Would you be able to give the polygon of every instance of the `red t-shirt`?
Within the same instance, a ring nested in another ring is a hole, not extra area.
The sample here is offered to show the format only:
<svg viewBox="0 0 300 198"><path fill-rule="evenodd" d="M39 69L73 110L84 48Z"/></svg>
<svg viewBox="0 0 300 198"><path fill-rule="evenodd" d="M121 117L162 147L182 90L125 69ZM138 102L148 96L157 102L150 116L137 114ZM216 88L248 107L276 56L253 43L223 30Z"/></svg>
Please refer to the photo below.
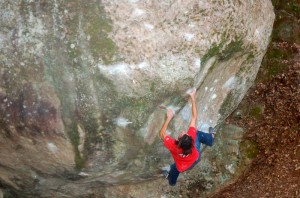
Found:
<svg viewBox="0 0 300 198"><path fill-rule="evenodd" d="M165 146L171 153L175 162L177 168L179 172L183 172L186 170L198 159L199 155L199 154L194 145L196 140L196 130L194 127L190 127L187 133L187 134L191 136L193 140L192 152L189 155L185 156L182 154L182 150L181 148L177 148L177 145L175 144L175 140L169 136L166 136L164 139L164 144Z"/></svg>

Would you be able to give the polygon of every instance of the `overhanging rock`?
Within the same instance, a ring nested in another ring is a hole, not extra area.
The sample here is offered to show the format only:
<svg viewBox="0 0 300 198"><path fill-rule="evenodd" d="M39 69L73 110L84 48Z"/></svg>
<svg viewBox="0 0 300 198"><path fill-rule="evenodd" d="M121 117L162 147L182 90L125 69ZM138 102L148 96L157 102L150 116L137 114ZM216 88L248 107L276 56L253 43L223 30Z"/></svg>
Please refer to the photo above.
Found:
<svg viewBox="0 0 300 198"><path fill-rule="evenodd" d="M172 106L177 113L169 129L174 138L183 130L187 130L190 121L191 111L185 92L190 87L197 87L197 103L199 115L197 122L197 128L207 132L208 127L218 125L232 112L241 100L254 80L268 45L274 19L273 7L270 1L240 1L236 0L214 1L175 0L171 1L114 0L72 1L26 1L12 1L0 2L0 53L1 58L0 79L0 126L2 146L0 151L1 165L1 184L15 190L30 193L53 193L51 189L58 188L60 193L67 195L83 195L93 192L94 187L132 183L148 180L155 178L159 169L172 161L170 156L158 138L158 133L164 121L165 111L158 106Z"/></svg>

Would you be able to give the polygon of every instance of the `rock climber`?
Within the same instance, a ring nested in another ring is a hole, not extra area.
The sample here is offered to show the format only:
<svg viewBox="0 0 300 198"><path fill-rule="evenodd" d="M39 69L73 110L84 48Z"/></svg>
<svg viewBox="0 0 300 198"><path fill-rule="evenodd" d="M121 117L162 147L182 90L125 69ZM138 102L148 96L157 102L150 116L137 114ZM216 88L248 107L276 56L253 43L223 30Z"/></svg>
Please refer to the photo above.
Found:
<svg viewBox="0 0 300 198"><path fill-rule="evenodd" d="M186 134L184 131L179 135L177 140L172 138L168 135L166 135L166 131L170 122L173 117L175 112L171 109L167 109L167 118L160 132L160 138L164 141L164 145L170 152L175 162L170 167L169 171L165 170L163 171L163 175L168 179L169 185L173 186L176 185L177 179L180 173L185 172L183 171L191 170L200 160L201 155L200 150L200 143L210 146L212 146L214 141L214 129L211 127L209 127L209 134L201 131L197 131L196 128L197 112L195 100L196 89L192 88L187 93L190 97L192 105L192 118L190 124L189 129Z"/></svg>

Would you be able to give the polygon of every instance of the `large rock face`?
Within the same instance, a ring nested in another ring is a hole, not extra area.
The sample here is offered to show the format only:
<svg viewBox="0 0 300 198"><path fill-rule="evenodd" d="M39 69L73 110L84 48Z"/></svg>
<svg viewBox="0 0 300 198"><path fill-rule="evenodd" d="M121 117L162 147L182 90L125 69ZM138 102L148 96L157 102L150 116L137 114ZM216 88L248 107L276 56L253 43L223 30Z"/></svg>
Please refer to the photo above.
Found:
<svg viewBox="0 0 300 198"><path fill-rule="evenodd" d="M197 124L199 129L206 131L209 126L216 126L228 116L242 99L255 77L268 44L274 18L273 8L269 0L262 1L252 0L242 1L236 0L214 1L175 0L171 1L115 0L96 0L86 1L74 0L34 1L30 0L14 1L0 1L0 65L0 148L0 187L11 188L24 193L42 196L70 196L91 194L96 187L101 190L103 196L118 196L114 194L104 194L104 186L131 183L153 179L159 169L172 161L170 156L158 138L158 133L165 119L165 112L157 106L171 106L177 113L169 129L174 137L182 130L187 130L191 114L190 104L184 94L186 89L193 86L197 88L197 101L199 116ZM219 174L232 173L234 164L219 164ZM228 151L220 144L215 151L220 154ZM150 192L155 190L154 185L146 188ZM158 186L165 181L155 181ZM232 134L226 137L236 137Z"/></svg>

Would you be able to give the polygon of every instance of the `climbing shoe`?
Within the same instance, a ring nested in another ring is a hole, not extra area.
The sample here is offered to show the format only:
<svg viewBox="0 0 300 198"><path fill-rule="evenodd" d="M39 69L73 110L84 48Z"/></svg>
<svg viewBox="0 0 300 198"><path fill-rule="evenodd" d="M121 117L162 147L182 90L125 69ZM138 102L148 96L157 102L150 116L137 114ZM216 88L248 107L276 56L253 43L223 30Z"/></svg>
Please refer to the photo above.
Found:
<svg viewBox="0 0 300 198"><path fill-rule="evenodd" d="M162 174L166 179L168 179L169 173L169 171L165 170L164 171L163 169Z"/></svg>
<svg viewBox="0 0 300 198"><path fill-rule="evenodd" d="M216 134L216 132L215 132L213 127L209 127L209 133L212 134Z"/></svg>

